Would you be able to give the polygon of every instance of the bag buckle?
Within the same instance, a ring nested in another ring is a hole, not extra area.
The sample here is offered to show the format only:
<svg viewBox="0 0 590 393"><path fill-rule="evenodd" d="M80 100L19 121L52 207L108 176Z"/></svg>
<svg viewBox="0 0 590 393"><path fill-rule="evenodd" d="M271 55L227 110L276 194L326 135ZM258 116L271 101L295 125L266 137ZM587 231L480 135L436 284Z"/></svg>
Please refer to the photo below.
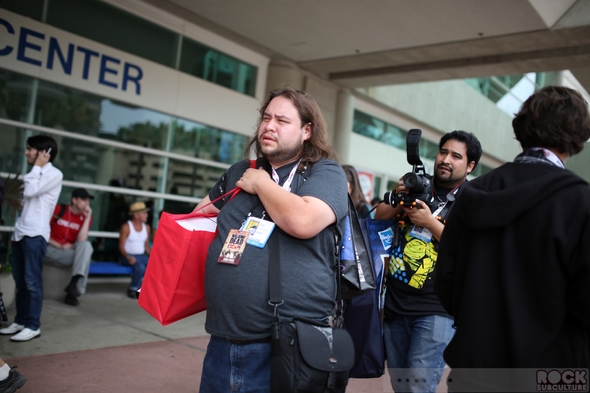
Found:
<svg viewBox="0 0 590 393"><path fill-rule="evenodd" d="M268 303L269 305L274 307L274 309L273 314L274 318L278 318L278 307L284 304L284 300L281 300L279 303L273 302L269 300Z"/></svg>

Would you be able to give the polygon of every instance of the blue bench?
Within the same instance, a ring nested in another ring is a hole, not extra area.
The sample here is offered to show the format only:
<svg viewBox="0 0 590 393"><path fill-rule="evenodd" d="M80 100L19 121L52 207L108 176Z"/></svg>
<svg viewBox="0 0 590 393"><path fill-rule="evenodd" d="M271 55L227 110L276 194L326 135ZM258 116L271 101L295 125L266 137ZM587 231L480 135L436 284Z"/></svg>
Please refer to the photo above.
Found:
<svg viewBox="0 0 590 393"><path fill-rule="evenodd" d="M117 262L101 261L92 261L89 268L89 275L129 275L133 272L133 268L130 266L121 265Z"/></svg>

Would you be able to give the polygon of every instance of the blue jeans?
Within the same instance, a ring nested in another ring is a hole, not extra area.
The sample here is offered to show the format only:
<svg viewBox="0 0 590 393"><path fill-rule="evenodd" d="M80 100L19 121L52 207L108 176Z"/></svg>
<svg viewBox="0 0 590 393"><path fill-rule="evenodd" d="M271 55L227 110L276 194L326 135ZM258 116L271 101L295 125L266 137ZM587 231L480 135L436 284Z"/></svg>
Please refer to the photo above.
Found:
<svg viewBox="0 0 590 393"><path fill-rule="evenodd" d="M40 318L43 301L43 290L42 271L43 261L47 248L47 242L42 236L30 237L25 236L19 241L12 243L12 273L16 286L16 316L14 322L32 330L37 330L40 326Z"/></svg>
<svg viewBox="0 0 590 393"><path fill-rule="evenodd" d="M220 337L211 336L204 360L199 393L270 393L270 361L271 343L233 344Z"/></svg>
<svg viewBox="0 0 590 393"><path fill-rule="evenodd" d="M408 316L395 314L394 319L384 321L384 341L389 372L393 390L397 393L406 392L435 392L443 373L445 364L443 358L443 352L454 334L453 320L448 318L436 315L424 316Z"/></svg>
<svg viewBox="0 0 590 393"><path fill-rule="evenodd" d="M121 257L121 263L124 265L132 266L133 270L131 282L129 288L134 291L140 288L142 283L143 279L148 263L149 255L145 254L140 255L136 255L128 254L136 259L136 263L133 265L128 264L127 258Z"/></svg>

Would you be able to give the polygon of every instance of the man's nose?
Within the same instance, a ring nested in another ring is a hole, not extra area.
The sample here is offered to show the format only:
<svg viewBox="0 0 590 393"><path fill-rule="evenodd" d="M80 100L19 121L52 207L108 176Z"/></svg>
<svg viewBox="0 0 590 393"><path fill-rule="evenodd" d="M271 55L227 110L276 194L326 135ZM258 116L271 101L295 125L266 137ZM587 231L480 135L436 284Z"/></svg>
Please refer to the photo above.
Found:
<svg viewBox="0 0 590 393"><path fill-rule="evenodd" d="M451 160L450 161L450 157L447 153L447 155L443 155L441 162L445 164L450 164Z"/></svg>

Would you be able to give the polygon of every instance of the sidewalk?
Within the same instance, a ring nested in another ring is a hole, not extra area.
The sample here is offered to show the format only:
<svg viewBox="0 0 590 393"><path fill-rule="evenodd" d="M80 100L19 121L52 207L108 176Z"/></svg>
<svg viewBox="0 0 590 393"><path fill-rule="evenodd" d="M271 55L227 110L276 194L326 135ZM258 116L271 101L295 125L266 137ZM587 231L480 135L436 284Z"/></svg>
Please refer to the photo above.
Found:
<svg viewBox="0 0 590 393"><path fill-rule="evenodd" d="M44 300L41 322L41 336L28 342L16 343L9 340L9 336L0 336L0 356L11 366L18 366L18 371L28 378L26 384L17 393L56 393L60 392L83 393L126 392L134 393L177 392L198 392L202 365L209 337L204 329L205 312L164 327L138 306L136 301L126 296L126 283L118 279L91 279L86 294L80 297L80 307L72 307L58 301ZM393 392L386 374L378 379L350 379L347 393ZM13 305L8 310L9 321L1 323L3 328L12 322L15 312Z"/></svg>

